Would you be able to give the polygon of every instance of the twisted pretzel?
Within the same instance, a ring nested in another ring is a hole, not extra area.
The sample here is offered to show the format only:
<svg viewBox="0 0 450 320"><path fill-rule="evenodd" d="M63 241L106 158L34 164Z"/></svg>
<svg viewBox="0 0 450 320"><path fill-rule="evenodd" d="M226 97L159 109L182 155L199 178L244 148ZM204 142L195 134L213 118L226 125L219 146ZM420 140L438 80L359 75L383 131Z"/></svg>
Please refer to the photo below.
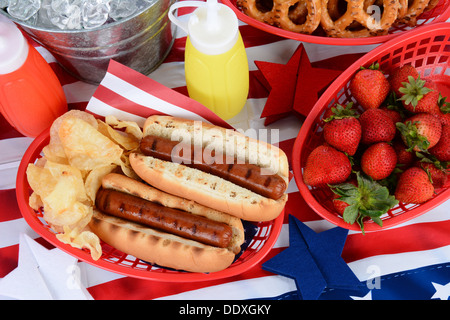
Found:
<svg viewBox="0 0 450 320"><path fill-rule="evenodd" d="M316 30L320 23L322 13L321 0L279 0L275 2L275 21L278 26L283 29L299 33L310 34Z"/></svg>
<svg viewBox="0 0 450 320"><path fill-rule="evenodd" d="M425 11L429 11L435 8L439 2L441 0L430 0L430 1L425 10Z"/></svg>
<svg viewBox="0 0 450 320"><path fill-rule="evenodd" d="M259 21L266 23L270 25L274 25L275 7L275 3L271 0L237 0L236 5L240 7L245 14Z"/></svg>
<svg viewBox="0 0 450 320"><path fill-rule="evenodd" d="M436 6L439 1L433 1L429 7L430 0L413 0L411 3L407 0L402 0L400 4L401 4L397 21L399 23L403 23L409 26L416 26L418 16L424 12L425 10L429 10L435 6Z"/></svg>
<svg viewBox="0 0 450 320"><path fill-rule="evenodd" d="M396 20L398 15L399 4L398 0L383 0L383 10L381 14L381 7L372 4L376 1L370 2L366 2L366 10L365 7L365 0L347 0L347 10L344 14L334 21L327 10L322 10L322 14L321 23L322 27L329 36L336 37L347 37L349 38L375 36L385 34ZM351 26L353 22L357 22L364 28L360 30L352 30ZM369 16L368 12L379 13L380 19L378 20L374 18L374 14ZM322 8L328 8L328 4L329 0L322 0Z"/></svg>
<svg viewBox="0 0 450 320"><path fill-rule="evenodd" d="M345 0L329 0L327 4L326 9L328 12L333 21L337 20L346 10L346 5L344 9L342 5L344 2L345 4ZM325 8L322 9L325 10Z"/></svg>

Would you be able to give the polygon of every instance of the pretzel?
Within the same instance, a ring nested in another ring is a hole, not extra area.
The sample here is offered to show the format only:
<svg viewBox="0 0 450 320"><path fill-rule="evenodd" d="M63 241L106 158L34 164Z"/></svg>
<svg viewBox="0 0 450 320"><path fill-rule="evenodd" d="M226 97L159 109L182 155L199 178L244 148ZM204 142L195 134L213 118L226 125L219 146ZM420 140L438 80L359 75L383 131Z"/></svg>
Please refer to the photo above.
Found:
<svg viewBox="0 0 450 320"><path fill-rule="evenodd" d="M441 0L430 0L430 1L426 8L425 7L425 11L429 11L435 8L439 2Z"/></svg>
<svg viewBox="0 0 450 320"><path fill-rule="evenodd" d="M307 2L305 1L297 1L293 6L289 7L288 14L288 18L292 21L297 24L301 24L305 22L307 14L308 14Z"/></svg>
<svg viewBox="0 0 450 320"><path fill-rule="evenodd" d="M380 35L387 34L388 30L397 19L399 4L399 0L383 0L383 11L377 6L368 5L366 10L364 9L365 5L365 0L347 0L347 11L334 22L327 10L322 10L321 25L322 27L329 36L336 37L345 37L349 38L375 36ZM359 30L353 30L349 28L353 22L358 22L363 28ZM328 0L322 0L322 8L328 8ZM374 17L374 15L378 12L381 16L378 22ZM367 12L375 13L371 15Z"/></svg>
<svg viewBox="0 0 450 320"><path fill-rule="evenodd" d="M342 0L329 0L326 8L328 12L328 13L332 19L333 20L337 20L342 14L340 10L339 3ZM324 11L324 8L323 9Z"/></svg>
<svg viewBox="0 0 450 320"><path fill-rule="evenodd" d="M417 23L417 19L419 15L423 13L426 9L429 10L428 5L430 4L430 0L413 0L410 4L407 0L402 0L397 21L397 23L403 23L409 26L415 26ZM431 8L437 5L438 1L431 0L433 2L430 7Z"/></svg>
<svg viewBox="0 0 450 320"><path fill-rule="evenodd" d="M243 13L259 21L266 23L270 25L274 25L275 5L273 1L269 0L237 0L236 5L242 9Z"/></svg>
<svg viewBox="0 0 450 320"><path fill-rule="evenodd" d="M321 4L321 0L279 0L275 2L275 21L278 26L283 29L299 33L310 34L316 30L320 23L322 9Z"/></svg>

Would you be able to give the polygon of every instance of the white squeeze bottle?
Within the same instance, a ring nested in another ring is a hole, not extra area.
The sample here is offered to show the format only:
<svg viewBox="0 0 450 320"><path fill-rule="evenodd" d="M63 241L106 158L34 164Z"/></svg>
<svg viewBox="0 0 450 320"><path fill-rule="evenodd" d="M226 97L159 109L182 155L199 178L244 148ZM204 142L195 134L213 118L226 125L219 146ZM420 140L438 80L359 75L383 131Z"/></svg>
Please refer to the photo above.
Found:
<svg viewBox="0 0 450 320"><path fill-rule="evenodd" d="M224 120L230 119L239 113L246 103L249 87L249 75L247 55L238 27L238 20L232 9L214 0L207 0L206 2L196 1L184 1L173 4L170 9L169 14L171 21L181 28L188 34L185 51L185 73L187 89L190 97L209 108ZM172 11L182 7L198 7L190 16L187 23L174 16Z"/></svg>

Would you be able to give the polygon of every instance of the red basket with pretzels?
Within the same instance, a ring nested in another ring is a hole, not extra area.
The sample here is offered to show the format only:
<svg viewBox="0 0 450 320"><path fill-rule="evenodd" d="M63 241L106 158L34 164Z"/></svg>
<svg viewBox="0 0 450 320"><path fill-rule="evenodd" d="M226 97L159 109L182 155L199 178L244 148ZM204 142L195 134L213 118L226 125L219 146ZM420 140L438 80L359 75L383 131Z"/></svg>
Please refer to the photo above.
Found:
<svg viewBox="0 0 450 320"><path fill-rule="evenodd" d="M258 0L223 0L223 3L230 7L241 21L264 31L286 38L312 43L334 45L366 45L383 43L405 33L424 26L446 21L450 16L450 0L424 1L434 8L421 11L414 25L392 19L385 22L390 23L386 33L374 36L368 36L360 37L355 30L360 28L355 26L356 21L348 25L350 19L343 20L355 14L349 11L342 13L341 7L346 5L346 1L360 7L358 14L363 21L383 21L388 20L388 0L381 6L370 6L364 9L362 4L369 2L361 0L292 0L286 1L270 0L266 1ZM327 3L329 7L333 2L335 11L339 10L336 18L329 8L327 14L321 13L321 17L317 13L317 8L312 9L316 16L306 16L307 21L315 21L316 28L312 34L302 33L311 31L311 27L299 32L295 31L300 25L306 27L305 21L293 22L291 16L305 8L308 8L310 2L317 5ZM329 37L322 26L332 29L341 28L349 37ZM288 29L279 28L279 22L268 21L274 18L264 16L270 13L267 8L272 3L271 11L279 18L281 9L282 20ZM425 3L420 0L410 1L409 10L418 10ZM244 13L242 2L247 4L258 19ZM381 19L371 20L377 13ZM399 8L405 0L399 0L398 4ZM284 8L276 8L277 4ZM378 3L371 1L374 5Z"/></svg>
<svg viewBox="0 0 450 320"><path fill-rule="evenodd" d="M338 103L344 105L352 101L356 103L349 89L350 81L361 66L367 67L375 63L379 63L380 69L388 73L396 67L406 64L410 64L416 67L423 79L432 78L443 96L450 97L450 23L440 23L433 25L425 26L381 45L358 60L339 76L318 100L303 124L295 142L292 155L293 169L296 182L303 197L312 209L325 219L343 228L354 230L361 230L357 223L351 224L346 223L340 215L335 211L332 201L332 191L328 188L313 188L303 183L303 173L307 157L313 149L323 142L322 134L324 125L323 116L326 111ZM419 216L446 201L450 198L450 188L445 187L435 190L434 196L426 202L421 204L408 204L400 203L381 217L383 224L382 228L388 228ZM380 226L371 220L364 223L364 231L380 230Z"/></svg>
<svg viewBox="0 0 450 320"><path fill-rule="evenodd" d="M36 162L41 156L42 149L50 142L50 130L46 130L35 139L24 154L19 167L16 182L16 193L18 205L23 217L32 229L51 244L80 260L106 270L127 276L145 279L174 282L189 282L213 280L234 276L244 272L258 264L272 248L276 241L283 225L284 211L274 220L263 222L251 222L243 221L245 232L245 242L240 253L229 267L221 271L209 273L199 273L179 271L150 264L131 255L122 252L102 242L102 257L98 260L93 260L89 251L76 248L58 241L55 230L44 220L42 211L35 211L29 205L29 198L32 192L28 182L26 172L28 164Z"/></svg>

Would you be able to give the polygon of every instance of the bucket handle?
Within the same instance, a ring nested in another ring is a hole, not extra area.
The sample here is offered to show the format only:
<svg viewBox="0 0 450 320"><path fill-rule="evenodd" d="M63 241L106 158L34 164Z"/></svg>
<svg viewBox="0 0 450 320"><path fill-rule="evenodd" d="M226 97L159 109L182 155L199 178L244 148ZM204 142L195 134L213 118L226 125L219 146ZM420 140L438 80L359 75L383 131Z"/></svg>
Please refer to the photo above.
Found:
<svg viewBox="0 0 450 320"><path fill-rule="evenodd" d="M187 21L183 21L177 18L173 13L176 9L186 7L202 7L206 5L207 4L206 2L198 1L182 1L172 4L171 6L168 13L169 18L173 23L179 27L188 34L189 34L188 29L188 23Z"/></svg>

